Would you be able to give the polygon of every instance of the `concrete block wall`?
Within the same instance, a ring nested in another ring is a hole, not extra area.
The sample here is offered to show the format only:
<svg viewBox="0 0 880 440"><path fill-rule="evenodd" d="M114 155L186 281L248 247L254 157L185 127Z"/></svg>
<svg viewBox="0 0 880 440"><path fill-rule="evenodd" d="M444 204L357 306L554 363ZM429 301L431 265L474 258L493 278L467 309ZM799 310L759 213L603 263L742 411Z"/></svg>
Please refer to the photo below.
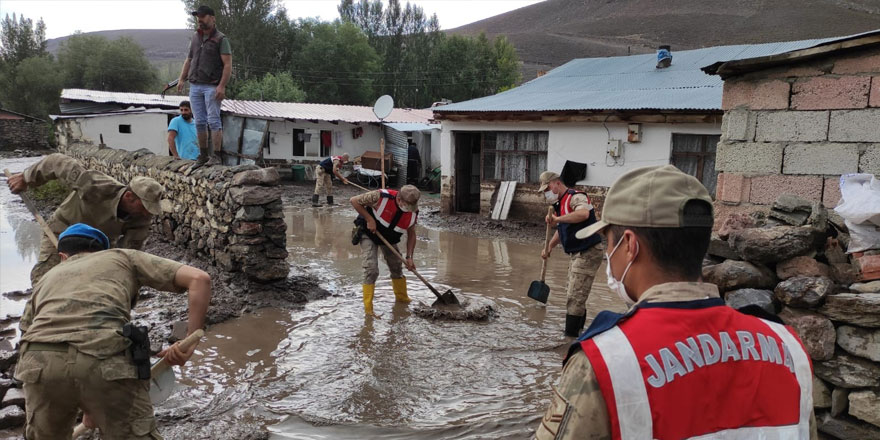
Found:
<svg viewBox="0 0 880 440"><path fill-rule="evenodd" d="M716 167L719 172L716 199L718 205L759 208L772 203L782 193L789 192L833 208L840 200L839 179L843 173L880 173L880 51L880 47L874 46L849 52L750 73L725 80L722 104L724 111L721 140L718 145Z"/></svg>

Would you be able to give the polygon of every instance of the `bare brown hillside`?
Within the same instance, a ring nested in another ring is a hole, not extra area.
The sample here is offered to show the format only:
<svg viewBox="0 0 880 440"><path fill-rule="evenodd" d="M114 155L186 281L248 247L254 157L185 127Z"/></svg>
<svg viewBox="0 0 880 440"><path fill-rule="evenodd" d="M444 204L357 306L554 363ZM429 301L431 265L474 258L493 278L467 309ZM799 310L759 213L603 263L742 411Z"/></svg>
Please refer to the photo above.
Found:
<svg viewBox="0 0 880 440"><path fill-rule="evenodd" d="M192 34L192 30L180 29L161 29L157 30L135 29L122 30L102 31L85 33L89 35L102 36L111 40L126 36L130 37L142 47L147 58L154 63L166 60L177 60L181 61L186 57L186 53L189 46L189 40ZM56 54L61 44L70 37L61 37L48 40L48 51Z"/></svg>

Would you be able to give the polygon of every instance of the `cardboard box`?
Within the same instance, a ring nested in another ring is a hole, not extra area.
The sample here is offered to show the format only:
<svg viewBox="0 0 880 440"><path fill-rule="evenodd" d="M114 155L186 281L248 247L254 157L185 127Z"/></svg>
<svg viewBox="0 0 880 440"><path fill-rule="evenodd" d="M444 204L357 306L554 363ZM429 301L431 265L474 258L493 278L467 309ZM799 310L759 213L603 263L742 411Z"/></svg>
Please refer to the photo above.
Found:
<svg viewBox="0 0 880 440"><path fill-rule="evenodd" d="M367 151L360 157L361 161L361 164L364 168L376 170L381 170L380 155L379 151ZM385 152L385 172L388 173L391 171L393 154Z"/></svg>

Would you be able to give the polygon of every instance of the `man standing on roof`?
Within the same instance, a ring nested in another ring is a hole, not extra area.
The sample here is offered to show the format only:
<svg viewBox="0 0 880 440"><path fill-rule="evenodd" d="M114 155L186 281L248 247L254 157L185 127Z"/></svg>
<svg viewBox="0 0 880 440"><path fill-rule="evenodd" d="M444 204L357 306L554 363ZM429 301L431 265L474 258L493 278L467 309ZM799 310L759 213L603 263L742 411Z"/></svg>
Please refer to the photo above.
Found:
<svg viewBox="0 0 880 440"><path fill-rule="evenodd" d="M363 282L363 298L366 315L374 316L372 300L374 295L375 283L378 277L378 252L380 248L390 272L393 291L397 302L409 303L406 280L403 274L400 260L375 234L381 234L396 250L403 233L407 234L405 266L411 271L415 268L413 257L417 239L416 225L420 192L415 186L405 185L399 191L391 190L376 190L351 198L350 202L359 215L354 223L362 230L357 233L353 244L360 244L363 254L364 277ZM360 234L366 235L365 239Z"/></svg>
<svg viewBox="0 0 880 440"><path fill-rule="evenodd" d="M706 188L696 179L669 165L634 169L620 177L609 190L600 221L575 233L582 240L600 233L606 240L608 285L630 308L624 315L602 311L581 338L571 346L550 405L536 431L536 439L609 439L760 438L813 439L817 437L812 400L812 369L808 355L794 331L767 313L763 319L732 309L720 298L717 285L701 282L702 260L708 249L713 222L712 200Z"/></svg>
<svg viewBox="0 0 880 440"><path fill-rule="evenodd" d="M538 191L544 193L546 199L553 204L555 214L548 216L545 220L557 229L547 248L542 251L542 258L548 258L553 248L561 242L565 252L570 257L565 330L565 336L577 337L583 328L586 317L586 303L589 296L594 278L603 257L600 237L590 237L586 239L579 239L574 236L576 232L596 222L595 211L586 193L569 188L564 184L557 173L545 170L540 176L541 185Z"/></svg>
<svg viewBox="0 0 880 440"><path fill-rule="evenodd" d="M179 106L180 115L172 119L167 129L168 135L168 147L172 156L180 159L195 160L199 154L199 149L195 125L192 115L191 105L189 101L183 100Z"/></svg>
<svg viewBox="0 0 880 440"><path fill-rule="evenodd" d="M188 291L188 334L203 328L211 294L211 277L202 270L136 250L111 249L108 237L95 228L79 223L69 227L59 235L58 253L61 261L36 284L21 319L21 355L14 376L24 384L27 414L26 438L30 440L53 439L70 439L78 409L84 410L83 423L88 427L98 427L104 439L160 439L149 395L150 384L139 374L136 362L149 369L149 358L135 356L132 351L133 342L123 329L128 328L133 334L138 330L131 327L131 310L137 302L140 287L145 286L178 293ZM184 365L193 354L195 347L185 352L176 344L158 353L172 365ZM136 338L139 353L150 350L144 334L144 339Z"/></svg>
<svg viewBox="0 0 880 440"><path fill-rule="evenodd" d="M14 175L7 182L12 193L17 194L31 187L38 187L51 180L57 179L73 190L47 222L53 233L58 234L74 223L85 223L98 229L110 239L110 247L141 249L149 234L152 215L162 214L160 200L164 189L157 181L147 177L134 177L127 186L99 171L86 169L75 159L60 153L56 153L48 156L28 168L22 173ZM47 236L43 235L38 260L31 272L31 281L34 286L42 276L61 261L54 246Z"/></svg>
<svg viewBox="0 0 880 440"><path fill-rule="evenodd" d="M210 161L210 165L219 164L219 156L222 145L222 127L220 114L221 102L225 97L225 88L230 78L232 65L231 58L231 46L228 38L215 27L215 11L209 6L203 5L190 13L197 18L198 30L193 34L188 55L181 71L177 88L178 92L182 92L184 81L190 80L190 98L198 136L199 156L192 168L198 168ZM213 152L209 147L209 130Z"/></svg>
<svg viewBox="0 0 880 440"><path fill-rule="evenodd" d="M331 156L321 161L315 168L316 180L315 191L312 198L312 205L316 207L320 206L319 201L319 197L322 192L326 194L327 205L334 205L332 193L332 178L334 175L346 185L350 182L340 174L339 167L345 164L349 159L348 153L343 153L339 156Z"/></svg>

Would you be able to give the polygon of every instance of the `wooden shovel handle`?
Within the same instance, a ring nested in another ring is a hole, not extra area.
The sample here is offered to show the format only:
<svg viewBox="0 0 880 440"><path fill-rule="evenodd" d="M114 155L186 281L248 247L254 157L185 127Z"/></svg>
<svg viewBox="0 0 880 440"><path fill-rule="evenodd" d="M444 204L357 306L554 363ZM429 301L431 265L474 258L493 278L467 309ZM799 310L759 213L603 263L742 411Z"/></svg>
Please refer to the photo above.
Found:
<svg viewBox="0 0 880 440"><path fill-rule="evenodd" d="M546 228L546 233L544 245L544 250L548 250L548 248L552 235L551 231L551 227L549 223L547 223ZM547 259L542 259L541 283L543 283L545 279L547 263ZM548 216L554 213L553 207L552 206L548 208Z"/></svg>
<svg viewBox="0 0 880 440"><path fill-rule="evenodd" d="M374 235L380 238L380 239L389 250L402 261L405 266L406 261L400 253L377 231ZM415 270L409 270L418 277L438 298L438 299L442 299L442 295L422 276Z"/></svg>
<svg viewBox="0 0 880 440"><path fill-rule="evenodd" d="M24 203L40 225L44 232L57 250L58 241L56 236L25 192L23 190L19 195ZM12 173L7 169L3 169L7 179L12 178Z"/></svg>

